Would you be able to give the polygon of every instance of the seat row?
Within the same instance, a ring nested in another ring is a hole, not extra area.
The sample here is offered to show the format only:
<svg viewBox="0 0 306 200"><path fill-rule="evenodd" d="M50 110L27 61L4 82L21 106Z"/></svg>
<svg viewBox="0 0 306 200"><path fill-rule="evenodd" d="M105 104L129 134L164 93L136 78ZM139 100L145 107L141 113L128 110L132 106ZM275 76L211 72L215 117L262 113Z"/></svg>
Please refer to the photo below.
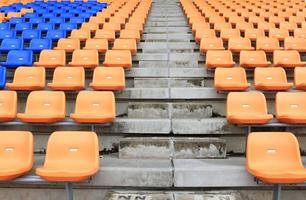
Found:
<svg viewBox="0 0 306 200"><path fill-rule="evenodd" d="M275 50L273 53L273 66L278 67L290 68L301 67L305 67L306 63L305 61L301 61L301 58L299 52L295 50ZM206 68L228 67L232 67L236 64L233 60L233 56L231 51L227 50L208 50L206 53ZM241 51L240 53L239 66L247 68L266 67L270 66L271 62L267 60L266 55L264 51L259 51Z"/></svg>
<svg viewBox="0 0 306 200"><path fill-rule="evenodd" d="M35 169L36 174L45 180L53 182L80 182L88 179L98 171L100 167L99 148L98 138L95 132L67 131L59 131L53 133L49 136L44 163ZM0 131L0 145L1 149L0 164L2 166L0 170L0 181L11 181L30 172L33 168L34 164L34 140L32 132L22 131Z"/></svg>
<svg viewBox="0 0 306 200"><path fill-rule="evenodd" d="M24 113L17 113L17 93L14 91L0 91L0 122L6 122L15 120L17 118L23 122L32 123L54 123L64 121L66 116L66 102L65 93L62 91L32 91L28 96ZM77 123L110 123L114 121L116 114L115 98L113 92L107 91L82 91L78 93L76 100L74 113L70 113L70 118Z"/></svg>
<svg viewBox="0 0 306 200"><path fill-rule="evenodd" d="M229 123L234 124L242 125L243 124L249 125L254 124L265 124L269 122L273 119L273 115L268 113L267 108L267 104L266 99L263 93L255 91L257 92L232 92L228 93L226 110L227 112L226 116ZM275 105L275 117L278 121L282 123L293 124L306 124L306 102L305 100L306 96L306 92L279 92L276 94Z"/></svg>
<svg viewBox="0 0 306 200"><path fill-rule="evenodd" d="M296 67L294 70L294 83L288 83L287 79L286 72L283 68L279 67L273 68L261 68L257 67L254 71L254 88L257 90L269 91L290 90L294 84L295 89L302 90L306 90L306 67ZM241 67L236 67L232 68L216 68L214 76L214 86L217 91L243 91L248 89L252 85L247 81L247 77L245 69Z"/></svg>
<svg viewBox="0 0 306 200"><path fill-rule="evenodd" d="M14 78L12 83L6 83L6 76L5 74L6 68L0 68L0 89L4 89L5 87L10 90L32 91L33 90L44 90L46 85L46 77L45 68L41 67L18 67L15 71ZM48 83L47 87L52 90L71 91L77 91L85 89L85 72L84 68L80 67L75 67L71 68L67 67L58 67L54 70L52 82ZM98 67L94 69L92 82L89 85L92 89L97 90L108 90L112 91L123 90L125 87L125 73L122 67Z"/></svg>

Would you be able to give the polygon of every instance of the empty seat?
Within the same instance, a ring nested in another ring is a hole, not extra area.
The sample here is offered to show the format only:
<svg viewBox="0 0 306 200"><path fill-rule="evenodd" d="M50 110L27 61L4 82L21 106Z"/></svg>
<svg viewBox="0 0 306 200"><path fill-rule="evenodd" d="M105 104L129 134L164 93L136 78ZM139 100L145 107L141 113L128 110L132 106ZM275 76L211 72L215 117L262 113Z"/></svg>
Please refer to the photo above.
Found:
<svg viewBox="0 0 306 200"><path fill-rule="evenodd" d="M99 39L106 39L111 42L113 42L114 41L116 37L115 36L115 31L113 30L109 30L104 29L100 30L97 30L95 34L94 38Z"/></svg>
<svg viewBox="0 0 306 200"><path fill-rule="evenodd" d="M246 165L248 172L260 180L267 183L279 184L283 184L302 183L306 180L306 171L303 166L301 160L299 147L298 142L296 138L292 133L286 132L255 132L249 134L247 141Z"/></svg>
<svg viewBox="0 0 306 200"><path fill-rule="evenodd" d="M292 83L288 83L287 80L286 72L283 68L279 67L280 68L256 68L254 72L254 85L257 90L286 90L290 89L293 85Z"/></svg>
<svg viewBox="0 0 306 200"><path fill-rule="evenodd" d="M11 90L40 90L44 89L45 85L45 69L41 67L35 67L37 68L31 67L18 67L15 71L14 78L12 83L7 83L7 88Z"/></svg>
<svg viewBox="0 0 306 200"><path fill-rule="evenodd" d="M15 38L16 34L17 33L13 30L1 30L0 33L0 40L12 38Z"/></svg>
<svg viewBox="0 0 306 200"><path fill-rule="evenodd" d="M53 68L61 66L65 66L66 60L65 51L63 50L44 50L42 51L41 51L38 62L34 62L34 66L39 66L47 68Z"/></svg>
<svg viewBox="0 0 306 200"><path fill-rule="evenodd" d="M223 42L222 38L212 37L214 38L203 38L200 43L200 51L203 55L204 54L209 50L224 50L225 48L223 46Z"/></svg>
<svg viewBox="0 0 306 200"><path fill-rule="evenodd" d="M250 39L246 38L239 37L237 38L230 38L228 41L228 50L229 50L233 52L239 52L243 50L251 50L255 49L251 46L251 42Z"/></svg>
<svg viewBox="0 0 306 200"><path fill-rule="evenodd" d="M21 39L3 39L0 46L0 51L3 52L7 52L11 50L22 50L23 48L23 40Z"/></svg>
<svg viewBox="0 0 306 200"><path fill-rule="evenodd" d="M124 28L128 30L137 30L141 32L139 33L143 33L144 28L142 24L133 22L129 22L127 23L126 23Z"/></svg>
<svg viewBox="0 0 306 200"><path fill-rule="evenodd" d="M93 132L76 132L78 131L65 132L55 132L51 134L48 141L45 160L43 166L38 167L36 170L36 174L49 181L64 182L74 182L83 181L88 179L98 171L100 167L99 156L99 148L98 139L97 135Z"/></svg>
<svg viewBox="0 0 306 200"><path fill-rule="evenodd" d="M300 56L299 52L295 50L275 50L273 54L273 63L275 66L279 66L288 68L301 67L306 65L306 62L302 62Z"/></svg>
<svg viewBox="0 0 306 200"><path fill-rule="evenodd" d="M99 24L92 22L86 22L88 23L84 23L81 25L81 29L84 30L88 30L92 32L94 32L99 29Z"/></svg>
<svg viewBox="0 0 306 200"><path fill-rule="evenodd" d="M37 26L37 30L39 30L43 32L51 30L54 30L55 29L55 25L52 23L39 23Z"/></svg>
<svg viewBox="0 0 306 200"><path fill-rule="evenodd" d="M125 39L136 39L137 44L139 41L140 43L140 36L141 38L139 31L135 30L128 30L124 29L120 31L120 38Z"/></svg>
<svg viewBox="0 0 306 200"><path fill-rule="evenodd" d="M258 50L262 50L266 52L273 52L274 50L278 50L282 49L282 46L281 48L278 40L277 38L261 37L263 38L258 38L256 42L256 49Z"/></svg>
<svg viewBox="0 0 306 200"><path fill-rule="evenodd" d="M80 91L76 99L75 112L70 115L71 118L75 121L79 123L106 123L113 122L116 116L115 98L113 92L109 91Z"/></svg>
<svg viewBox="0 0 306 200"><path fill-rule="evenodd" d="M294 32L294 37L299 38L306 38L306 28L298 28L300 29L295 29Z"/></svg>
<svg viewBox="0 0 306 200"><path fill-rule="evenodd" d="M30 23L20 23L16 24L16 25L14 30L18 32L20 32L26 30L31 30L32 28L32 24Z"/></svg>
<svg viewBox="0 0 306 200"><path fill-rule="evenodd" d="M72 39L62 38L57 42L57 46L53 49L60 50L65 50L63 51L68 52L70 53L77 49L80 49L80 43L79 39Z"/></svg>
<svg viewBox="0 0 306 200"><path fill-rule="evenodd" d="M104 23L103 26L103 30L111 30L117 32L119 32L121 29L121 25L118 23L112 23L106 22L108 23Z"/></svg>
<svg viewBox="0 0 306 200"><path fill-rule="evenodd" d="M296 67L294 70L294 81L296 89L302 90L306 90L306 68L304 67Z"/></svg>
<svg viewBox="0 0 306 200"><path fill-rule="evenodd" d="M109 67L116 67L131 68L132 66L132 56L130 51L126 50L108 50L105 55L105 59L103 65Z"/></svg>
<svg viewBox="0 0 306 200"><path fill-rule="evenodd" d="M264 124L269 122L273 117L273 115L267 113L267 106L266 99L263 93L259 92L231 92L228 94L227 101L227 119L230 123L235 124Z"/></svg>
<svg viewBox="0 0 306 200"><path fill-rule="evenodd" d="M137 47L136 40L134 39L117 39L114 41L113 50L126 50L130 51L132 55L135 55L137 51Z"/></svg>
<svg viewBox="0 0 306 200"><path fill-rule="evenodd" d="M65 38L66 36L66 32L63 30L48 30L45 38L47 39L51 39L53 41L57 41L61 38Z"/></svg>
<svg viewBox="0 0 306 200"><path fill-rule="evenodd" d="M289 30L287 31L293 32L294 30L294 29L298 28L296 23L292 22L282 21L284 22L280 22L280 24L279 28L282 29Z"/></svg>
<svg viewBox="0 0 306 200"><path fill-rule="evenodd" d="M234 67L236 68L216 68L214 76L214 86L217 91L240 91L247 90L250 85L247 81L247 78L246 73L244 68L238 67Z"/></svg>
<svg viewBox="0 0 306 200"><path fill-rule="evenodd" d="M31 170L33 166L34 160L34 154L33 156L34 147L33 136L31 132L23 131L0 131L0 163L1 167L0 172L0 181L9 181L14 179L25 174Z"/></svg>
<svg viewBox="0 0 306 200"><path fill-rule="evenodd" d="M93 38L95 39L87 39L85 45L84 50L96 50L100 53L105 53L108 49L108 40L106 39L99 39Z"/></svg>
<svg viewBox="0 0 306 200"><path fill-rule="evenodd" d="M1 67L0 65L0 89L4 89L6 85L6 68L5 67Z"/></svg>
<svg viewBox="0 0 306 200"><path fill-rule="evenodd" d="M98 66L99 64L99 58L98 51L96 50L75 50L72 55L72 61L70 62L69 63L70 66L81 66L87 68L93 68Z"/></svg>
<svg viewBox="0 0 306 200"><path fill-rule="evenodd" d="M305 111L306 113L306 104L305 100L306 96L306 92L278 92L276 96L275 107L276 113L276 117L280 122L292 124L302 124L306 123L306 116Z"/></svg>
<svg viewBox="0 0 306 200"><path fill-rule="evenodd" d="M32 91L28 96L26 104L25 112L23 113L18 113L17 116L20 120L24 122L37 123L51 123L58 122L64 120L66 112L66 106L65 93L62 91Z"/></svg>
<svg viewBox="0 0 306 200"><path fill-rule="evenodd" d="M76 29L72 31L70 37L68 38L73 39L79 39L81 41L85 41L92 36L91 35L91 34L89 30L86 30Z"/></svg>
<svg viewBox="0 0 306 200"><path fill-rule="evenodd" d="M202 42L201 41L201 39L209 40L208 39L208 38L212 38L216 37L215 35L215 31L212 29L206 28L208 29L201 29L196 31L195 37L195 41L198 43Z"/></svg>
<svg viewBox="0 0 306 200"><path fill-rule="evenodd" d="M226 50L222 51L208 50L206 56L206 64L207 68L225 67L233 67L235 64L234 60L233 62L233 57L231 51Z"/></svg>
<svg viewBox="0 0 306 200"><path fill-rule="evenodd" d="M53 90L83 90L85 87L85 71L83 67L75 67L71 68L67 67L57 67L54 71L52 83L48 83L48 87Z"/></svg>
<svg viewBox="0 0 306 200"><path fill-rule="evenodd" d="M265 52L260 50L256 50L258 51L241 51L240 54L240 66L243 67L249 68L260 67L267 67L272 63L268 61L267 62L267 58Z"/></svg>
<svg viewBox="0 0 306 200"><path fill-rule="evenodd" d="M5 62L0 62L0 66L1 65L8 68L15 68L21 66L32 66L33 60L33 53L32 51L24 50L13 50L9 51Z"/></svg>
<svg viewBox="0 0 306 200"><path fill-rule="evenodd" d="M272 38L276 38L281 41L282 41L287 37L289 37L289 31L285 29L272 28L274 29L270 29L269 32L269 37Z"/></svg>
<svg viewBox="0 0 306 200"><path fill-rule="evenodd" d="M51 49L52 47L52 40L50 39L32 39L30 42L29 47L25 49L30 50L32 50L34 52L39 52L45 49Z"/></svg>
<svg viewBox="0 0 306 200"><path fill-rule="evenodd" d="M239 37L240 37L240 33L239 29L234 29L228 28L226 29L221 29L221 31L220 35L222 39L226 41L230 39L230 38Z"/></svg>
<svg viewBox="0 0 306 200"><path fill-rule="evenodd" d="M96 67L94 71L92 84L91 82L90 85L94 90L123 90L125 87L125 74L123 68L119 67Z"/></svg>
<svg viewBox="0 0 306 200"><path fill-rule="evenodd" d="M37 30L24 30L21 35L21 38L25 41L29 41L33 39L40 39L41 37L41 31Z"/></svg>
<svg viewBox="0 0 306 200"><path fill-rule="evenodd" d="M261 37L265 37L265 33L263 29L246 29L245 34L245 38L248 38L252 41L256 41L257 39L257 38Z"/></svg>
<svg viewBox="0 0 306 200"><path fill-rule="evenodd" d="M15 119L17 114L17 93L14 91L0 91L0 122L4 122L11 121Z"/></svg>
<svg viewBox="0 0 306 200"><path fill-rule="evenodd" d="M306 38L300 38L290 37L286 37L284 41L284 44L285 50L296 50L300 52L306 52Z"/></svg>

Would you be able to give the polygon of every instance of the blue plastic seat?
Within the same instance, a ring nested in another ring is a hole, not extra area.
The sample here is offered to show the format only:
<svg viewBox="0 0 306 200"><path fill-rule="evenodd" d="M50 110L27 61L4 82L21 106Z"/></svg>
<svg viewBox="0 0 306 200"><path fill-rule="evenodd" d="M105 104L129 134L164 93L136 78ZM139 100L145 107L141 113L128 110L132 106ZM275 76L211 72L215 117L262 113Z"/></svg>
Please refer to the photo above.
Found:
<svg viewBox="0 0 306 200"><path fill-rule="evenodd" d="M39 30L24 30L21 35L21 38L25 41L29 41L33 39L40 39L41 37L41 31Z"/></svg>
<svg viewBox="0 0 306 200"><path fill-rule="evenodd" d="M44 17L46 19L51 20L49 19L53 18L57 16L53 13L46 13L41 16Z"/></svg>
<svg viewBox="0 0 306 200"><path fill-rule="evenodd" d="M53 17L55 18L50 18L50 22L49 20L50 23L58 24L65 23L65 18L57 17Z"/></svg>
<svg viewBox="0 0 306 200"><path fill-rule="evenodd" d="M20 17L14 17L10 19L9 22L11 24L15 24L22 23L26 20L24 18Z"/></svg>
<svg viewBox="0 0 306 200"><path fill-rule="evenodd" d="M24 16L25 19L29 19L37 17L37 14L35 13L26 13Z"/></svg>
<svg viewBox="0 0 306 200"><path fill-rule="evenodd" d="M16 34L17 33L13 30L1 30L0 33L0 40L6 39L9 38L15 38Z"/></svg>
<svg viewBox="0 0 306 200"><path fill-rule="evenodd" d="M89 19L92 15L93 14L87 13L80 13L79 16L80 17L87 19Z"/></svg>
<svg viewBox="0 0 306 200"><path fill-rule="evenodd" d="M0 31L5 30L10 30L11 28L10 29L10 24L8 23L0 23Z"/></svg>
<svg viewBox="0 0 306 200"><path fill-rule="evenodd" d="M0 62L0 65L9 68L16 68L20 66L32 66L33 62L33 52L28 50L13 50L8 52L7 58L5 62Z"/></svg>
<svg viewBox="0 0 306 200"><path fill-rule="evenodd" d="M27 50L32 50L34 52L39 52L45 49L51 49L52 47L52 40L50 39L33 39L30 41L29 48L28 46Z"/></svg>
<svg viewBox="0 0 306 200"><path fill-rule="evenodd" d="M4 89L6 84L6 68L5 67L1 67L0 65L0 89Z"/></svg>
<svg viewBox="0 0 306 200"><path fill-rule="evenodd" d="M56 29L55 28L55 27L54 23L40 23L39 25L38 23L37 30L45 31L52 30Z"/></svg>
<svg viewBox="0 0 306 200"><path fill-rule="evenodd" d="M33 17L35 18L30 18L30 21L29 22L33 24L37 24L44 23L45 22L44 18L40 17Z"/></svg>
<svg viewBox="0 0 306 200"><path fill-rule="evenodd" d="M81 23L85 22L85 18L81 17L74 17L69 19L71 20L68 22L72 23L83 24Z"/></svg>
<svg viewBox="0 0 306 200"><path fill-rule="evenodd" d="M32 24L30 23L18 23L20 24L16 24L15 29L15 31L21 31L28 30L32 29Z"/></svg>
<svg viewBox="0 0 306 200"><path fill-rule="evenodd" d="M64 31L69 32L73 30L73 29L77 29L77 23L62 23L61 25L60 23L60 28L58 29L62 30L66 30Z"/></svg>
<svg viewBox="0 0 306 200"><path fill-rule="evenodd" d="M60 30L50 30L46 32L48 33L47 34L45 38L47 39L51 39L53 41L57 41L61 38L65 38L66 36L66 31Z"/></svg>
<svg viewBox="0 0 306 200"><path fill-rule="evenodd" d="M23 40L21 39L3 39L0 46L0 51L3 52L7 52L11 50L22 50L23 48Z"/></svg>
<svg viewBox="0 0 306 200"><path fill-rule="evenodd" d="M64 19L69 19L76 16L72 15L74 14L68 13L62 13L61 12L60 17L66 18Z"/></svg>

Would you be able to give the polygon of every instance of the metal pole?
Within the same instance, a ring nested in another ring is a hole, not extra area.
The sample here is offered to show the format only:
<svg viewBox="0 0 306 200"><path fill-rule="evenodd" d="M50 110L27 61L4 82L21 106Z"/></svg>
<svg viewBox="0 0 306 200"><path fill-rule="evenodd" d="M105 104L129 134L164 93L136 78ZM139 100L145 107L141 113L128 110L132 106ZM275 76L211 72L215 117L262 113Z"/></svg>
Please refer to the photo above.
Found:
<svg viewBox="0 0 306 200"><path fill-rule="evenodd" d="M273 200L281 200L281 185L279 184L275 184L273 190Z"/></svg>
<svg viewBox="0 0 306 200"><path fill-rule="evenodd" d="M66 188L66 194L67 200L73 200L73 192L72 183L71 182L67 182L65 186Z"/></svg>

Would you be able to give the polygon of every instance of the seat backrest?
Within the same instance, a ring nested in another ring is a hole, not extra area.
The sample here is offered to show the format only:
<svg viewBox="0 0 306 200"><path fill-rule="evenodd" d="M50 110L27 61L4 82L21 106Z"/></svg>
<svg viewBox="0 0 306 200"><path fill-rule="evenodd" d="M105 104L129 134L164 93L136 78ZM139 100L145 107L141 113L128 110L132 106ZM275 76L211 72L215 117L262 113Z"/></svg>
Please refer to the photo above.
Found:
<svg viewBox="0 0 306 200"><path fill-rule="evenodd" d="M212 50L208 50L206 55L206 59L207 63L209 61L215 61L220 62L224 61L226 62L230 61L234 61L233 60L232 52L228 50L216 50L218 51Z"/></svg>
<svg viewBox="0 0 306 200"><path fill-rule="evenodd" d="M258 83L267 82L273 83L274 82L278 83L280 82L285 83L287 82L287 78L286 73L284 69L280 67L277 67L273 68L255 68L254 75L254 82L256 86Z"/></svg>
<svg viewBox="0 0 306 200"><path fill-rule="evenodd" d="M263 62L267 62L266 54L265 52L261 50L256 50L258 51L241 51L240 54L240 63L254 63Z"/></svg>
<svg viewBox="0 0 306 200"><path fill-rule="evenodd" d="M70 49L74 48L75 49L80 49L80 41L77 39L72 39L63 38L59 39L59 40L57 44L57 48L66 49Z"/></svg>
<svg viewBox="0 0 306 200"><path fill-rule="evenodd" d="M246 38L250 38L250 39L252 38L265 37L265 33L263 29L256 29L250 28L252 29L246 29L245 32L245 36Z"/></svg>
<svg viewBox="0 0 306 200"><path fill-rule="evenodd" d="M33 39L31 38L35 39L35 38L39 39L41 37L41 33L40 30L24 30L22 33L22 38Z"/></svg>
<svg viewBox="0 0 306 200"><path fill-rule="evenodd" d="M105 47L108 48L108 40L106 39L98 39L94 38L92 39L87 39L86 42L85 47L87 48L98 49L102 47L105 48Z"/></svg>
<svg viewBox="0 0 306 200"><path fill-rule="evenodd" d="M53 76L53 82L60 83L73 82L76 80L85 80L85 71L83 67L59 67L55 68Z"/></svg>
<svg viewBox="0 0 306 200"><path fill-rule="evenodd" d="M228 46L229 48L234 47L241 47L239 48L251 47L251 43L250 39L246 38L238 37L232 37L234 38L230 38L228 42Z"/></svg>
<svg viewBox="0 0 306 200"><path fill-rule="evenodd" d="M278 48L280 47L279 42L277 38L263 37L261 37L257 39L256 44L256 49L263 49L270 48L268 49L274 48Z"/></svg>
<svg viewBox="0 0 306 200"><path fill-rule="evenodd" d="M246 83L247 81L247 77L245 69L241 67L235 67L233 68L216 68L215 71L214 78L215 82L220 82L224 83L228 82L229 83L233 83L233 81L240 83Z"/></svg>
<svg viewBox="0 0 306 200"><path fill-rule="evenodd" d="M55 61L57 62L61 62L65 63L66 56L65 55L65 51L63 50L44 50L40 52L39 62L47 63L51 63Z"/></svg>
<svg viewBox="0 0 306 200"><path fill-rule="evenodd" d="M42 49L51 49L52 47L52 41L49 39L32 39L30 42L29 47L33 48Z"/></svg>
<svg viewBox="0 0 306 200"><path fill-rule="evenodd" d="M294 63L301 62L301 60L299 52L295 50L275 50L273 53L273 62L276 63L280 63L278 62L285 63Z"/></svg>
<svg viewBox="0 0 306 200"><path fill-rule="evenodd" d="M301 38L306 38L306 28L297 28L299 29L295 29L294 32L294 37Z"/></svg>
<svg viewBox="0 0 306 200"><path fill-rule="evenodd" d="M98 63L99 61L98 55L98 51L96 50L76 50L73 52L72 61L73 62L78 63Z"/></svg>
<svg viewBox="0 0 306 200"><path fill-rule="evenodd" d="M23 40L19 39L4 39L1 44L1 47L3 48L7 48L22 49L23 47Z"/></svg>
<svg viewBox="0 0 306 200"><path fill-rule="evenodd" d="M17 93L14 91L2 91L4 90L0 91L0 115L6 115L8 113L15 113L16 116L17 112Z"/></svg>
<svg viewBox="0 0 306 200"><path fill-rule="evenodd" d="M290 37L286 37L284 41L285 50L286 49L300 49L298 48L306 49L306 38L302 38Z"/></svg>
<svg viewBox="0 0 306 200"><path fill-rule="evenodd" d="M295 85L304 84L306 83L306 68L304 67L295 67L294 72L294 79Z"/></svg>
<svg viewBox="0 0 306 200"><path fill-rule="evenodd" d="M229 38L236 37L240 37L240 33L239 29L223 28L225 29L221 29L221 38Z"/></svg>
<svg viewBox="0 0 306 200"><path fill-rule="evenodd" d="M18 67L15 71L14 78L13 82L21 84L25 82L27 83L31 83L44 82L45 80L45 68L43 67Z"/></svg>
<svg viewBox="0 0 306 200"><path fill-rule="evenodd" d="M76 30L72 30L71 35L70 37L73 38L89 38L91 37L90 32L91 31L87 30L75 29Z"/></svg>
<svg viewBox="0 0 306 200"><path fill-rule="evenodd" d="M32 51L22 50L13 50L9 51L9 52L7 56L7 62L10 61L14 61L19 63L23 63L32 62L33 58L33 53Z"/></svg>
<svg viewBox="0 0 306 200"><path fill-rule="evenodd" d="M279 116L291 114L298 114L305 115L306 109L306 100L305 102L306 96L306 92L278 92L276 95L275 105L276 113Z"/></svg>
<svg viewBox="0 0 306 200"><path fill-rule="evenodd" d="M281 38L289 37L289 33L287 29L283 29L273 28L269 30L269 37L276 38L283 37Z"/></svg>

